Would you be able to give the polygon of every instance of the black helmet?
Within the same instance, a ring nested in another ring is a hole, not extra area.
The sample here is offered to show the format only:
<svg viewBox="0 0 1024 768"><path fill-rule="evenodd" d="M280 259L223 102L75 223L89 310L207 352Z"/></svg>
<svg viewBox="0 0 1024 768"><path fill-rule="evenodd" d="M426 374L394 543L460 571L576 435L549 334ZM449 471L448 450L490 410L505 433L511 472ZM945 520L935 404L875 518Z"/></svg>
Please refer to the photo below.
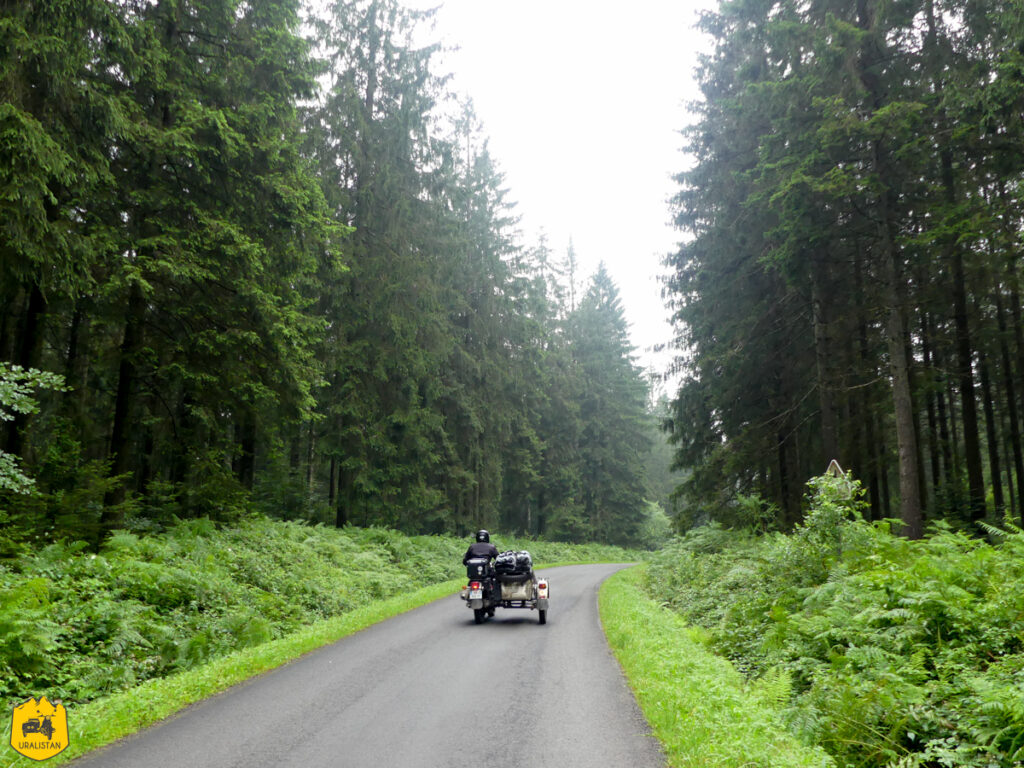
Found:
<svg viewBox="0 0 1024 768"><path fill-rule="evenodd" d="M489 532L486 530L479 530L476 534L476 541L479 542L489 543Z"/></svg>

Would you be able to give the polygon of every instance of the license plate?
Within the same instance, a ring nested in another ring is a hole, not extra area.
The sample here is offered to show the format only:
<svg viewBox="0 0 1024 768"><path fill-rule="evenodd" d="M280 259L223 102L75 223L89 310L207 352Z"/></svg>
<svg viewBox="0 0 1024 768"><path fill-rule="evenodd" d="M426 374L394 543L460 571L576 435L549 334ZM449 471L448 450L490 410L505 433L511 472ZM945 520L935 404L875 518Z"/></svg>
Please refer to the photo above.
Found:
<svg viewBox="0 0 1024 768"><path fill-rule="evenodd" d="M483 591L480 589L470 590L469 599L482 599L483 595Z"/></svg>

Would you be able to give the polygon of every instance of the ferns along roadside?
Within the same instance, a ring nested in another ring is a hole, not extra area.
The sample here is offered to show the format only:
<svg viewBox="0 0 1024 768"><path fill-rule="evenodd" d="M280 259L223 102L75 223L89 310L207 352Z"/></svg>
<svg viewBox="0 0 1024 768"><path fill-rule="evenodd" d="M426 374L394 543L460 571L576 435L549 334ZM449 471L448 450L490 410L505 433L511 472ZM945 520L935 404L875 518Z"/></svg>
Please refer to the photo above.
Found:
<svg viewBox="0 0 1024 768"><path fill-rule="evenodd" d="M748 678L771 681L770 688L785 695L787 725L806 740L823 745L842 766L957 766L1010 768L1024 761L1024 531L1008 524L1005 530L989 527L990 541L973 538L938 524L919 542L892 534L895 521L867 523L862 518L861 488L842 477L812 480L807 517L792 535L751 533L707 526L690 532L653 557L645 588L690 622L709 630L715 650L729 658Z"/></svg>
<svg viewBox="0 0 1024 768"><path fill-rule="evenodd" d="M147 680L194 667L238 649L261 644L319 620L343 614L371 602L465 575L461 562L467 540L440 536L407 536L392 530L324 527L254 518L224 528L205 520L182 521L160 535L114 534L97 554L81 543L55 543L0 563L0 697L11 703L42 693L77 705ZM501 546L529 548L539 562L634 560L638 553L602 545L572 545L501 538Z"/></svg>

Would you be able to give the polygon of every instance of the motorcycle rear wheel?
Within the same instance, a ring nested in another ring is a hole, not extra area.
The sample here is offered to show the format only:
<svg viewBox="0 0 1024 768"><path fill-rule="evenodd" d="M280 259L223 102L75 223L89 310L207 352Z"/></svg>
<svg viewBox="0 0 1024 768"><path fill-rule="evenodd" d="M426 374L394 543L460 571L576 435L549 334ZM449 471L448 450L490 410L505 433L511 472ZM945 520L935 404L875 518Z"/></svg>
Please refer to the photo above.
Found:
<svg viewBox="0 0 1024 768"><path fill-rule="evenodd" d="M474 609L474 622L477 624L482 624L484 620L486 611L483 609Z"/></svg>

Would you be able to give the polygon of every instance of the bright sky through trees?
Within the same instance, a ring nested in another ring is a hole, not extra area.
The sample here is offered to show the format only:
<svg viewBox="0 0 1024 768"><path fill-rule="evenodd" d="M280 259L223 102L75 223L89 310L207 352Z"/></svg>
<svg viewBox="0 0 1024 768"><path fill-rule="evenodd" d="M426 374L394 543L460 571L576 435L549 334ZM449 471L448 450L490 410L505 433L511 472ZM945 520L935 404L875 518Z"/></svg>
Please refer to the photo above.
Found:
<svg viewBox="0 0 1024 768"><path fill-rule="evenodd" d="M554 253L561 256L572 238L585 279L603 260L620 291L641 365L664 368L671 355L654 355L649 348L669 341L670 331L657 280L662 256L673 249L680 235L672 229L667 201L676 189L670 177L684 168L679 130L691 121L684 107L697 93L692 74L698 50L706 47L693 26L700 9L712 5L711 0L688 2L648 0L626 4L597 4L576 0L526 0L512 4L477 0L446 0L439 10L432 38L457 49L445 55L441 68L454 74L453 87L472 98L519 211L525 236L532 240L543 230ZM406 0L407 5L424 8L437 4L430 0Z"/></svg>

